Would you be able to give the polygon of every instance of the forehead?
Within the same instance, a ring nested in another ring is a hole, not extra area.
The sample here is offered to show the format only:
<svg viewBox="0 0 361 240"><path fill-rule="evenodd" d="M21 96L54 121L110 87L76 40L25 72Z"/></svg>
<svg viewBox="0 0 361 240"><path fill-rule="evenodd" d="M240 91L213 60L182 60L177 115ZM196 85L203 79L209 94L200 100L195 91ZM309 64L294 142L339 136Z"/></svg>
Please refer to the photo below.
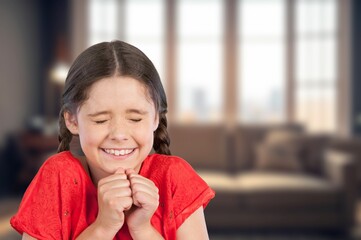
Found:
<svg viewBox="0 0 361 240"><path fill-rule="evenodd" d="M150 107L154 108L153 102L149 94L147 89L144 84L134 78L122 76L115 76L101 79L92 85L89 90L88 95L88 99L83 103L84 107L99 108L120 108L129 107L150 108Z"/></svg>

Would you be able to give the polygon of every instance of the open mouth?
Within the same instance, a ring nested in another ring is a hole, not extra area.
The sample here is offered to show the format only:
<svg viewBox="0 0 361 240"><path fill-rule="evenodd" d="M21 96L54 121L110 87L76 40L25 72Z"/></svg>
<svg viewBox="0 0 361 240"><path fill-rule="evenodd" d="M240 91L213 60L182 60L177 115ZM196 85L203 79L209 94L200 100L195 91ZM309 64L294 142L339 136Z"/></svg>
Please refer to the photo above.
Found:
<svg viewBox="0 0 361 240"><path fill-rule="evenodd" d="M133 151L134 153L135 148L130 148L132 149L103 149L103 151L111 155L118 156L125 156L131 154Z"/></svg>

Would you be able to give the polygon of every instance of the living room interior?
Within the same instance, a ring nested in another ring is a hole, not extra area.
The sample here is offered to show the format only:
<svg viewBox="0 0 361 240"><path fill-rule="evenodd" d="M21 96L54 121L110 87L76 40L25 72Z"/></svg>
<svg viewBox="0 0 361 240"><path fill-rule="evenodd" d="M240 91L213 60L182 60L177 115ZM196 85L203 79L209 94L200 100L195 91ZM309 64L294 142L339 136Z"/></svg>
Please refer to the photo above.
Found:
<svg viewBox="0 0 361 240"><path fill-rule="evenodd" d="M43 162L58 149L57 122L61 93L69 66L80 52L94 43L119 39L134 44L148 55L158 70L167 95L169 111L168 118L172 154L185 158L217 193L205 210L210 239L331 239L361 239L361 96L359 92L361 88L361 2L354 0L148 0L87 0L39 1L3 0L0 4L0 79L1 116L0 133L0 239L22 239L11 227L8 219L15 213L23 193ZM73 151L80 150L75 138Z"/></svg>

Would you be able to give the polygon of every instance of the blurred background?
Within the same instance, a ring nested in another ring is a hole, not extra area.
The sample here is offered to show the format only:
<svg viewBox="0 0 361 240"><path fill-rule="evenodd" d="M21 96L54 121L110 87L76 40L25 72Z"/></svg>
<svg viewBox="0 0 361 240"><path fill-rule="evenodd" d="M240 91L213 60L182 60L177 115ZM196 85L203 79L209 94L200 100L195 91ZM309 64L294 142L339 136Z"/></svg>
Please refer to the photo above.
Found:
<svg viewBox="0 0 361 240"><path fill-rule="evenodd" d="M45 159L57 149L57 119L60 106L60 96L67 72L74 58L86 48L98 42L117 39L129 42L139 48L153 61L159 72L168 97L170 127L200 129L214 126L222 128L229 134L241 126L263 126L289 124L297 124L310 134L319 134L346 139L357 139L361 134L361 67L361 2L355 0L63 0L0 0L0 111L1 115L0 134L0 197L2 205L0 225L0 237L9 228L7 217L11 215L26 187ZM217 161L229 161L229 157ZM193 161L203 161L207 166L207 159ZM174 130L172 137L178 138ZM230 144L225 140L226 148Z"/></svg>

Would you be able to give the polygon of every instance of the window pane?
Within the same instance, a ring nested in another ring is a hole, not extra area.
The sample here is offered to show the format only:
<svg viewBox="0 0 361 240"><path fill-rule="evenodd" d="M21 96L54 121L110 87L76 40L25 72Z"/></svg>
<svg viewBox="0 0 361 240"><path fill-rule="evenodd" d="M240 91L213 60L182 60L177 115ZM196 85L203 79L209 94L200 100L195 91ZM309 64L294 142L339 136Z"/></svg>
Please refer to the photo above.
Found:
<svg viewBox="0 0 361 240"><path fill-rule="evenodd" d="M117 0L90 0L89 3L89 20L88 18L89 23L88 27L89 31L88 42L87 42L89 46L103 41L108 41L112 40L116 38L117 28L118 28L117 21Z"/></svg>
<svg viewBox="0 0 361 240"><path fill-rule="evenodd" d="M222 0L180 0L177 6L178 14L178 20L179 38L191 38L197 36L206 36L210 38L218 38L221 36L223 29L222 8L221 10Z"/></svg>
<svg viewBox="0 0 361 240"><path fill-rule="evenodd" d="M178 98L177 105L178 111L177 118L181 121L189 121L193 122L197 121L202 122L211 122L220 121L222 97L221 64L219 60L222 58L220 46L218 44L210 42L211 43L200 43L184 44L180 46L179 59L180 71L178 72L179 80L177 85L178 93ZM203 57L207 56L207 60Z"/></svg>
<svg viewBox="0 0 361 240"><path fill-rule="evenodd" d="M164 84L164 36L164 0L127 0L123 1L113 0L89 0L89 32L88 45L92 45L104 41L110 41L116 39L124 40L137 47L145 53L151 60L157 69Z"/></svg>
<svg viewBox="0 0 361 240"><path fill-rule="evenodd" d="M179 122L218 122L221 120L223 99L222 64L222 33L223 31L222 0L186 1L179 1L177 18L178 28L178 53L177 86L177 110L176 117Z"/></svg>
<svg viewBox="0 0 361 240"><path fill-rule="evenodd" d="M134 37L153 38L157 39L163 35L163 30L165 26L164 21L164 0L128 0L126 3L126 24L125 28L127 37Z"/></svg>
<svg viewBox="0 0 361 240"><path fill-rule="evenodd" d="M164 29L165 25L164 16L164 0L128 0L126 3L125 34L125 40L143 51L151 60L155 66L161 78L164 88L166 88L165 84L164 71Z"/></svg>
<svg viewBox="0 0 361 240"><path fill-rule="evenodd" d="M272 0L268 1L260 0L245 0L240 2L239 7L240 44L239 51L239 74L240 78L238 86L239 96L238 103L239 101L239 118L242 122L259 123L279 122L285 120L285 76L284 42L285 34L285 2L282 0Z"/></svg>
<svg viewBox="0 0 361 240"><path fill-rule="evenodd" d="M305 84L303 85L298 85L297 98L297 108L296 117L299 122L304 123L308 130L312 132L320 132L331 131L336 128L335 115L336 94L335 89L333 85L325 85L321 88L319 87L315 87L309 84Z"/></svg>
<svg viewBox="0 0 361 240"><path fill-rule="evenodd" d="M239 2L240 12L239 12L241 31L243 36L253 37L257 37L282 36L284 33L284 2L283 0L244 0Z"/></svg>
<svg viewBox="0 0 361 240"><path fill-rule="evenodd" d="M303 34L309 33L308 34L324 32L333 32L335 28L336 20L335 22L336 14L336 7L335 0L297 0L296 3L296 32Z"/></svg>
<svg viewBox="0 0 361 240"><path fill-rule="evenodd" d="M304 124L307 129L313 132L331 132L336 130L336 47L336 0L298 0L296 3L296 40L295 44L296 50L295 68L296 94L296 120Z"/></svg>
<svg viewBox="0 0 361 240"><path fill-rule="evenodd" d="M335 56L336 52L335 39L330 37L326 38L315 37L310 39L299 37L296 41L296 61L297 65L296 70L296 78L300 81L318 81L322 79L322 81L334 81L336 74Z"/></svg>

